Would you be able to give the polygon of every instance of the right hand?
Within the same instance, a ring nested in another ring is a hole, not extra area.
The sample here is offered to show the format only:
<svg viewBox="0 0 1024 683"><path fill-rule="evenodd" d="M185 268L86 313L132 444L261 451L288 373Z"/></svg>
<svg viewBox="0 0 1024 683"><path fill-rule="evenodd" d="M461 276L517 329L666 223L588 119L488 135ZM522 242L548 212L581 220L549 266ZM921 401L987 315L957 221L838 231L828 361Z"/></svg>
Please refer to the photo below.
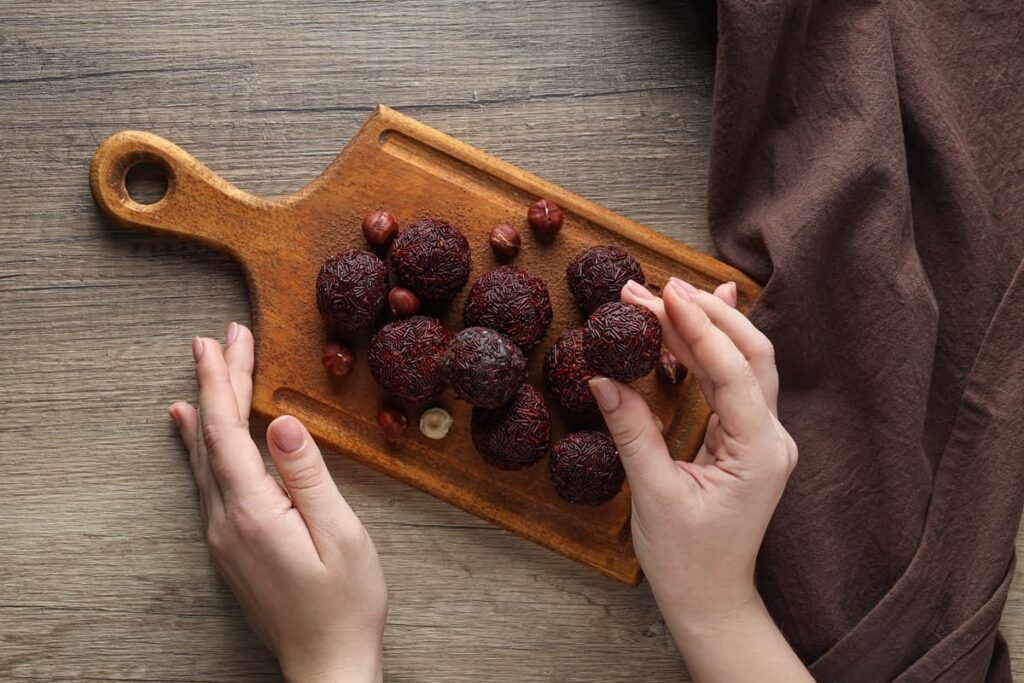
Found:
<svg viewBox="0 0 1024 683"><path fill-rule="evenodd" d="M632 493L632 531L635 551L669 627L693 671L694 661L710 651L703 636L737 635L734 627L741 622L769 640L779 640L792 660L796 660L768 616L754 586L755 561L764 533L797 459L797 446L777 418L778 380L771 343L736 307L736 284L728 282L711 295L673 277L660 299L634 281L624 286L622 300L643 306L656 314L662 324L664 345L698 380L712 411L704 443L693 462L673 460L652 414L642 397L627 385L603 377L591 380L591 387L620 453ZM752 643L731 643L729 647L754 647Z"/></svg>
<svg viewBox="0 0 1024 683"><path fill-rule="evenodd" d="M200 510L213 559L257 635L278 658L286 681L381 681L382 636L387 610L387 591L375 548L362 524L340 494L312 437L299 421L288 415L272 421L266 434L270 453L283 484L283 489L267 472L261 455L247 428L252 391L253 337L247 328L234 323L228 329L226 350L216 340L195 338L193 348L198 382L200 411L182 401L169 408L187 450L200 497Z"/></svg>

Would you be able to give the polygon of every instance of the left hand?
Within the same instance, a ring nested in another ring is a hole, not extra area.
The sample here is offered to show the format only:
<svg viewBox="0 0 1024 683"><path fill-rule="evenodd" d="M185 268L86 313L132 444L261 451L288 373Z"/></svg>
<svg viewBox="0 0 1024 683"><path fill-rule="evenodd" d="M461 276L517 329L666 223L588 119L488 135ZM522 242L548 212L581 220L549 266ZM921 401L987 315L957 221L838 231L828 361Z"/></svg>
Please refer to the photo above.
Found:
<svg viewBox="0 0 1024 683"><path fill-rule="evenodd" d="M278 658L287 681L382 681L381 650L388 599L382 571L372 540L333 482L320 452L307 430L293 416L280 416L269 425L267 438L270 454L283 483L283 489L267 471L261 453L248 432L248 420L252 393L253 339L248 329L235 323L228 327L226 350L214 339L195 338L192 343L198 381L200 412L186 402L176 402L168 409L187 448L200 499L200 509L211 555L255 632Z"/></svg>

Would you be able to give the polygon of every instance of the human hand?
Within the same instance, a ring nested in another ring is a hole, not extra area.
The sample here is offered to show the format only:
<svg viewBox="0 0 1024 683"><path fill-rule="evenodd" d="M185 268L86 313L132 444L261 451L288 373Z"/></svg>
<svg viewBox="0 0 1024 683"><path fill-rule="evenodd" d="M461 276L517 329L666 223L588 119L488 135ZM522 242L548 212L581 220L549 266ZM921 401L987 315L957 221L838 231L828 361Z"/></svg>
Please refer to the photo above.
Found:
<svg viewBox="0 0 1024 683"><path fill-rule="evenodd" d="M632 492L632 531L635 551L669 627L694 674L707 679L734 680L713 652L725 642L736 662L734 637L742 637L748 653L761 645L773 664L764 670L774 676L804 670L769 618L754 586L755 561L765 530L797 459L797 447L777 418L778 379L771 342L737 309L735 284L728 282L711 295L673 277L660 299L633 281L624 286L622 300L649 308L662 321L664 346L696 377L713 412L703 444L693 462L673 461L646 401L631 387L603 377L591 380L591 388L619 450ZM743 679L756 678L748 663L735 670ZM783 669L779 658L797 669Z"/></svg>
<svg viewBox="0 0 1024 683"><path fill-rule="evenodd" d="M225 350L216 340L196 338L192 343L199 389L199 412L186 402L175 402L169 409L187 449L199 494L201 515L213 561L238 600L251 627L277 657L287 681L381 681L382 636L387 610L387 592L381 568L372 540L335 485L315 442L299 421L289 415L277 418L268 426L267 439L270 454L283 483L283 489L268 472L247 427L252 393L253 339L248 329L233 322L228 329Z"/></svg>

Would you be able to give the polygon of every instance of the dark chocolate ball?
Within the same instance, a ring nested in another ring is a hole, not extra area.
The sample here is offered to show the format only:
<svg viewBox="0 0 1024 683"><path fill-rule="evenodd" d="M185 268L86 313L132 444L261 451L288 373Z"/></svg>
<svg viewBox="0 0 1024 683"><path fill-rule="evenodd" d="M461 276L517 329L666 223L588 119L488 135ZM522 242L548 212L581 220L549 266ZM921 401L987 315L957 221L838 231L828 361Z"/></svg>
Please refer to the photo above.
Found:
<svg viewBox="0 0 1024 683"><path fill-rule="evenodd" d="M649 373L658 364L662 341L662 328L656 315L644 307L628 303L614 302L602 305L592 313L586 322L584 339L586 360L597 373L625 382L633 381Z"/></svg>
<svg viewBox="0 0 1024 683"><path fill-rule="evenodd" d="M450 339L449 333L438 320L424 316L413 316L395 321L383 327L371 340L368 352L368 360L373 376L389 396L404 401L422 401L436 396L444 389L443 374L444 358Z"/></svg>
<svg viewBox="0 0 1024 683"><path fill-rule="evenodd" d="M387 303L388 277L384 263L375 255L365 250L349 250L329 257L319 271L316 283L316 293L317 307L331 331L342 335L373 325L383 311Z"/></svg>
<svg viewBox="0 0 1024 683"><path fill-rule="evenodd" d="M595 374L585 357L584 329L580 328L566 330L546 352L543 365L543 375L548 387L560 405L573 412L584 413L596 411L597 405L588 385L589 381Z"/></svg>
<svg viewBox="0 0 1024 683"><path fill-rule="evenodd" d="M525 352L535 347L545 336L553 318L553 313L547 288L543 280L516 266L507 265L493 269L479 278L472 286L466 300L463 314L465 326L479 326L492 328L508 336Z"/></svg>
<svg viewBox="0 0 1024 683"><path fill-rule="evenodd" d="M445 378L457 396L475 407L495 408L507 402L521 387L526 377L526 360L521 350L506 336L489 328L479 327L469 327L455 335L448 346L445 358Z"/></svg>
<svg viewBox="0 0 1024 683"><path fill-rule="evenodd" d="M634 258L618 247L612 246L598 246L587 249L570 260L566 270L567 283L577 305L584 314L588 315L600 305L620 300L622 288L630 279L644 285L645 278L642 268Z"/></svg>
<svg viewBox="0 0 1024 683"><path fill-rule="evenodd" d="M416 223L399 233L392 243L390 252L391 262L400 283L427 302L441 302L454 297L467 283L471 267L471 259L468 241L461 231L449 223L436 219L426 219Z"/></svg>
<svg viewBox="0 0 1024 683"><path fill-rule="evenodd" d="M549 460L549 472L551 480L558 495L568 502L583 505L597 506L612 500L621 490L625 475L617 449L611 437L602 432L584 431L571 433L557 442L552 448Z"/></svg>
<svg viewBox="0 0 1024 683"><path fill-rule="evenodd" d="M550 443L551 427L550 414L539 391L527 384L523 384L512 400L495 409L476 408L472 411L471 430L474 445L485 461L496 467L507 470L516 470L525 468L541 459L546 452Z"/></svg>

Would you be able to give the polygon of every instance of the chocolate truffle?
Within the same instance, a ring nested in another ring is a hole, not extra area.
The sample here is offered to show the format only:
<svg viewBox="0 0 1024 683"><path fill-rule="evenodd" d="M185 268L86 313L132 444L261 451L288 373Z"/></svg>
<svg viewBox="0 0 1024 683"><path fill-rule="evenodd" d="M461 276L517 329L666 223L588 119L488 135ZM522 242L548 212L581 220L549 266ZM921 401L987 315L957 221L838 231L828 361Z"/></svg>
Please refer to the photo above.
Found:
<svg viewBox="0 0 1024 683"><path fill-rule="evenodd" d="M618 247L612 246L598 246L587 249L570 260L566 270L566 280L577 306L587 316L601 304L620 301L622 287L631 279L641 284L645 284L645 278L642 268L634 258Z"/></svg>
<svg viewBox="0 0 1024 683"><path fill-rule="evenodd" d="M612 500L621 490L625 475L617 449L611 437L602 432L590 431L573 432L561 439L553 446L549 460L549 472L551 480L558 495L568 502L583 505L597 506Z"/></svg>
<svg viewBox="0 0 1024 683"><path fill-rule="evenodd" d="M456 334L449 344L445 358L445 378L457 396L475 407L495 408L507 402L518 390L526 379L526 360L521 350L506 336L489 328L479 327L469 327Z"/></svg>
<svg viewBox="0 0 1024 683"><path fill-rule="evenodd" d="M573 412L584 413L596 411L597 406L593 396L589 389L588 381L595 375L585 357L584 330L580 328L567 330L546 352L543 365L543 375L548 387L560 405Z"/></svg>
<svg viewBox="0 0 1024 683"><path fill-rule="evenodd" d="M474 445L485 461L496 467L507 470L516 470L525 468L541 459L547 450L550 442L551 428L550 414L539 391L527 384L523 384L513 399L496 409L475 408L472 413L471 430Z"/></svg>
<svg viewBox="0 0 1024 683"><path fill-rule="evenodd" d="M602 305L592 313L586 322L584 340L586 360L596 372L621 381L629 382L648 374L658 364L662 341L662 328L656 315L644 307L628 303L614 302Z"/></svg>
<svg viewBox="0 0 1024 683"><path fill-rule="evenodd" d="M436 219L425 219L414 224L400 233L393 241L390 252L391 262L400 283L425 301L432 302L446 301L456 295L467 283L471 266L471 261L468 241L461 231L449 223Z"/></svg>
<svg viewBox="0 0 1024 683"><path fill-rule="evenodd" d="M371 340L368 353L368 360L373 376L389 396L404 401L422 401L438 395L443 389L443 372L444 358L450 338L448 332L438 320L424 316L412 316L391 323L383 327Z"/></svg>
<svg viewBox="0 0 1024 683"><path fill-rule="evenodd" d="M547 288L543 280L516 266L506 265L494 269L485 274L474 283L467 297L463 314L465 325L489 327L507 335L525 352L533 348L543 339L552 321L553 313Z"/></svg>
<svg viewBox="0 0 1024 683"><path fill-rule="evenodd" d="M316 283L316 297L318 309L323 316L328 327L333 333L342 334L350 333L369 326L375 322L383 311L387 303L388 277L384 263L375 255L365 250L349 250L329 257L319 271Z"/></svg>

